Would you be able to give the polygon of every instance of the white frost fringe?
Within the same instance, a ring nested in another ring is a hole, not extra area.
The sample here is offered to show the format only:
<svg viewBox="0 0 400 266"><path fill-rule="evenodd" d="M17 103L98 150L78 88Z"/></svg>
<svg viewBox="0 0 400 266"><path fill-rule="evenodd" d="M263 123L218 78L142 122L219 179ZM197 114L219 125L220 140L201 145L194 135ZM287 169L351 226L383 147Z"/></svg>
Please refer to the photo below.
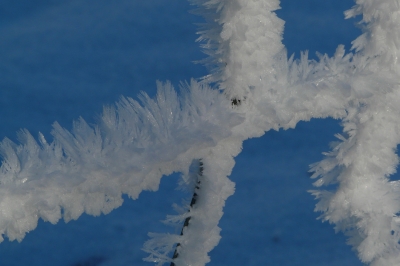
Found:
<svg viewBox="0 0 400 266"><path fill-rule="evenodd" d="M319 186L328 186L328 190L323 191L319 190L312 193L321 200L317 205L316 210L325 212L320 218L335 224L336 231L342 231L349 236L348 243L352 245L363 262L376 266L400 265L400 216L400 190L399 181L391 181L389 177L395 173L399 160L396 152L397 146L400 142L400 89L398 81L400 76L400 72L398 59L400 44L400 2L396 0L356 0L357 5L345 13L347 17L351 17L362 14L362 22L365 27L364 33L353 42L353 48L358 52L353 60L355 64L354 76L349 79L348 83L355 98L347 109L347 113L343 120L344 136L338 135L340 142L335 144L332 152L327 154L327 158L319 163L313 165L314 177L321 176L314 185Z"/></svg>
<svg viewBox="0 0 400 266"><path fill-rule="evenodd" d="M78 218L83 212L93 215L105 214L122 204L122 194L126 194L135 199L142 190L157 190L162 176L177 172L187 172L192 160L201 156L207 148L216 146L219 142L232 134L231 128L243 120L239 115L232 111L230 104L221 94L195 82L182 89L180 99L170 84L159 84L159 90L155 100L150 99L146 94L141 95L143 105L129 98L122 98L116 107L106 107L99 125L92 128L82 119L75 123L71 134L56 123L53 130L54 141L49 145L41 134L37 143L27 131L20 131L19 138L22 144L16 145L6 138L0 145L0 150L4 158L0 174L0 233L7 235L10 240L22 240L26 233L36 227L39 218L55 223L62 217L67 221Z"/></svg>

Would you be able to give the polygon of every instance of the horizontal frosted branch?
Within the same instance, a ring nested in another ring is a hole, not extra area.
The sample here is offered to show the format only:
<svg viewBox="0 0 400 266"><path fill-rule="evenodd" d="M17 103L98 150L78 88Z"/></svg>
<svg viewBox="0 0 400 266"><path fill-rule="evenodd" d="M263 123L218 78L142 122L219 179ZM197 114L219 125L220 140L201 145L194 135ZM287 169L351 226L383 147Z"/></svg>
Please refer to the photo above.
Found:
<svg viewBox="0 0 400 266"><path fill-rule="evenodd" d="M4 158L0 175L0 233L8 236L11 240L16 239L21 240L27 232L35 228L39 218L55 223L62 217L66 220L76 219L84 212L93 215L109 212L122 204L121 194L127 194L133 198L137 198L142 190L157 190L162 175L168 175L175 171L187 172L192 159L201 156L205 149L217 145L220 140L230 136L232 127L244 121L231 107L230 102L218 92L193 82L181 90L180 99L169 83L164 85L158 84L158 94L154 100L143 94L141 98L142 104L129 98L123 98L113 107L106 107L98 125L91 127L82 118L75 122L71 133L55 122L52 134L55 140L49 144L40 133L38 142L26 131L20 131L19 138L22 144L18 145L6 139L0 144L1 152Z"/></svg>

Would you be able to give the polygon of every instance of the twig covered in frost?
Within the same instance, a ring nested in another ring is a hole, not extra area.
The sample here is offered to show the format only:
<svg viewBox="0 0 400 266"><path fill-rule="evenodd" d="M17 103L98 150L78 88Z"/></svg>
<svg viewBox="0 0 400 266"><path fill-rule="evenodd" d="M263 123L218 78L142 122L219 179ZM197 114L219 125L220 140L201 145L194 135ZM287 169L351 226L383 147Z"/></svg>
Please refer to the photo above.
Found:
<svg viewBox="0 0 400 266"><path fill-rule="evenodd" d="M196 172L197 172L196 177L195 185L193 195L190 204L190 208L194 208L194 204L195 205L199 195L199 192L201 183L201 179L203 176L204 166L201 160L196 160L197 167ZM185 229L189 226L189 221L190 223L191 216L187 216L189 217L186 217L181 231L181 235L183 235ZM181 244L179 242L176 246L172 259L176 259L179 255L178 248L179 248ZM171 266L175 266L175 263L171 262Z"/></svg>
<svg viewBox="0 0 400 266"><path fill-rule="evenodd" d="M212 69L210 75L205 77L206 82L214 82L218 83L218 87L223 90L232 99L238 99L242 100L246 98L252 87L259 86L262 82L261 78L271 79L275 79L275 57L280 54L284 47L281 41L283 29L284 21L278 18L274 12L279 8L279 0L259 1L235 0L189 0L200 7L196 12L201 15L206 19L206 23L201 27L199 41L204 41L201 48L205 49L205 53L211 55L204 61Z"/></svg>
<svg viewBox="0 0 400 266"><path fill-rule="evenodd" d="M39 218L55 223L62 217L66 220L76 219L84 212L94 215L109 212L122 204L122 193L136 199L142 190L157 190L162 175L168 175L175 171L186 173L192 160L200 157L210 147L217 145L220 140L232 134L231 129L233 125L240 123L243 119L231 109L230 103L219 93L195 82L182 89L180 99L170 84L160 85L156 99L152 100L146 95L142 96L143 105L129 98L122 98L116 107L107 107L98 126L92 128L82 119L75 123L72 134L55 123L53 131L54 141L48 144L42 135L38 144L27 131L23 131L18 135L22 144L17 145L6 139L0 145L1 151L4 158L0 175L0 208L2 212L0 220L0 233L8 236L10 240L16 239L21 240L27 232L35 228Z"/></svg>
<svg viewBox="0 0 400 266"><path fill-rule="evenodd" d="M351 87L351 93L356 95L343 120L344 135L338 135L339 141L323 161L313 166L314 177L322 176L315 183L316 187L327 186L329 190L317 190L312 193L321 200L317 205L316 210L325 212L321 217L325 221L336 224L335 229L343 232L349 236L349 242L358 253L361 260L372 265L400 265L400 247L399 243L400 235L400 198L399 181L390 181L389 176L395 172L399 161L396 151L397 146L400 142L400 129L399 124L400 110L399 106L400 96L399 84L400 72L398 58L400 43L400 1L374 1L358 0L356 5L346 13L347 18L362 14L362 22L364 26L364 33L354 41L353 45L357 52L355 72L362 73L362 78L355 76L349 83Z"/></svg>
<svg viewBox="0 0 400 266"><path fill-rule="evenodd" d="M179 221L188 221L181 235L154 235L144 246L151 254L148 260L162 264L173 260L168 256L178 242L177 252L173 259L175 265L203 265L210 261L208 254L218 243L220 238L218 223L222 215L226 199L234 193L234 185L228 178L234 165L234 158L241 150L243 139L260 136L270 129L292 128L301 120L328 117L343 119L344 134L325 160L313 166L314 177L321 177L314 183L317 187L328 186L327 190L318 190L311 192L320 200L315 210L324 212L322 219L336 224L336 230L341 230L350 237L349 243L356 249L362 261L376 265L400 265L400 186L398 181L390 181L389 176L395 172L399 160L395 152L400 140L399 119L400 115L399 64L398 59L400 43L400 0L357 0L355 7L345 13L347 17L363 14L364 33L352 43L356 54L346 53L343 46L339 45L334 56L320 55L318 61L309 60L305 51L298 61L288 57L281 41L284 23L274 12L279 6L279 0L191 0L199 6L198 13L206 17L206 23L200 31L202 46L210 57L204 61L212 69L201 85L194 81L183 89L179 98L170 84L161 85L154 100L145 95L141 96L142 105L131 99L122 98L115 108L107 107L98 126L90 127L81 119L75 123L71 134L56 123L53 131L54 141L50 144L39 134L39 144L26 130L20 133L20 146L6 139L0 145L4 159L0 175L0 233L12 239L21 240L27 232L35 228L39 218L55 223L63 216L65 220L76 219L84 212L95 215L108 212L122 204L121 194L125 193L136 199L142 190L157 190L161 176L176 171L188 176L190 164L200 158L205 166L201 181L201 195L190 208L190 212L173 218ZM213 91L210 84L220 89Z"/></svg>

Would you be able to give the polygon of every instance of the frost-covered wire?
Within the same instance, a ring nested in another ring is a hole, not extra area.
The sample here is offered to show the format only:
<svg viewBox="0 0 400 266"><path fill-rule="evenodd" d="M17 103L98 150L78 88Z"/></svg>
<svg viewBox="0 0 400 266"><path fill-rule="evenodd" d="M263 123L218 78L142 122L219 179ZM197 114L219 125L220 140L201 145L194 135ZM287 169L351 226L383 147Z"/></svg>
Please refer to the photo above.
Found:
<svg viewBox="0 0 400 266"><path fill-rule="evenodd" d="M283 30L284 21L278 18L274 11L279 9L279 0L271 0L267 1L263 0L254 1L242 0L189 0L199 7L197 13L205 17L206 23L201 27L199 41L202 41L202 47L209 56L204 62L211 67L211 74L205 77L206 82L217 82L219 89L223 90L231 99L238 99L243 100L247 95L251 87L258 86L263 78L274 79L275 75L274 58L285 48L281 42Z"/></svg>
<svg viewBox="0 0 400 266"><path fill-rule="evenodd" d="M113 107L106 107L98 125L90 127L82 118L75 122L71 133L55 122L52 133L54 141L49 144L41 134L38 143L28 131L21 131L19 135L21 144L17 145L6 138L0 145L0 149L4 159L0 174L0 233L11 239L21 240L25 234L36 227L39 218L55 223L61 218L67 220L76 219L84 212L93 215L109 212L122 204L122 194L126 194L133 198L137 198L142 190L157 190L162 175L168 175L174 172L187 172L192 159L201 157L207 148L215 146L223 139L230 136L232 127L244 119L232 110L230 104L221 93L194 82L182 88L180 98L170 84L159 84L156 100L150 99L145 93L141 97L142 104L129 98L123 98Z"/></svg>
<svg viewBox="0 0 400 266"><path fill-rule="evenodd" d="M400 139L399 119L400 115L399 103L400 99L399 79L400 75L398 59L400 31L400 1L357 0L355 6L346 13L347 18L362 14L363 34L352 43L357 53L354 58L355 72L349 79L350 92L354 98L346 109L346 114L343 120L344 134L336 136L340 139L325 159L312 167L313 178L320 177L315 183L316 187L326 186L325 190L316 190L311 192L320 200L316 207L316 211L322 211L321 219L335 224L335 230L344 232L349 238L348 242L357 252L362 261L371 265L400 265L400 259L400 193L398 181L391 181L390 176L395 173L399 160L396 152Z"/></svg>

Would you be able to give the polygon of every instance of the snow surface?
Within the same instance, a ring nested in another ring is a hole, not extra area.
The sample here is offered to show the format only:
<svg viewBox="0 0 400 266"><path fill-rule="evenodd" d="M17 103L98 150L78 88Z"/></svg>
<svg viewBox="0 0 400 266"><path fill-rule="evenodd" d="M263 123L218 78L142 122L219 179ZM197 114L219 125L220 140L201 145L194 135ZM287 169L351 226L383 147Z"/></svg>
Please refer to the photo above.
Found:
<svg viewBox="0 0 400 266"><path fill-rule="evenodd" d="M72 120L81 116L94 123L104 104L111 104L121 95L135 97L141 89L151 94L155 92L155 80L170 80L176 85L182 80L203 76L208 72L201 66L190 63L204 57L194 40L196 29L193 23L201 19L187 13L191 8L186 1L121 1L115 2L82 0L78 1L38 1L34 6L28 1L3 1L0 5L0 73L1 95L0 114L2 118L1 135L13 139L17 130L24 127L34 134L39 131L48 136L52 122L57 121L68 129ZM335 235L332 227L315 219L319 214L313 212L315 201L306 191L312 188L308 173L308 165L322 159L321 152L329 150L328 144L341 129L334 120L314 120L308 123L300 122L294 130L267 133L263 138L246 141L242 152L239 156L231 178L236 184L236 193L228 199L224 215L220 223L222 239L219 245L210 253L212 265L361 265L341 234ZM140 249L147 238L147 232L179 232L180 228L167 228L158 221L173 213L172 203L180 203L181 199L190 197L190 193L176 191L177 176L163 178L160 191L145 192L135 201L126 199L122 207L105 216L95 217L84 216L67 224L61 221L56 225L40 222L38 228L27 235L21 243L4 241L0 246L0 265L150 265L141 259L147 255ZM350 31L353 22L342 20L344 10L352 6L352 1L302 1L281 1L283 9L277 13L287 22L284 40L290 54L309 47L311 56L315 50L332 55L337 44L342 43L349 49L349 42L357 36L358 30Z"/></svg>

